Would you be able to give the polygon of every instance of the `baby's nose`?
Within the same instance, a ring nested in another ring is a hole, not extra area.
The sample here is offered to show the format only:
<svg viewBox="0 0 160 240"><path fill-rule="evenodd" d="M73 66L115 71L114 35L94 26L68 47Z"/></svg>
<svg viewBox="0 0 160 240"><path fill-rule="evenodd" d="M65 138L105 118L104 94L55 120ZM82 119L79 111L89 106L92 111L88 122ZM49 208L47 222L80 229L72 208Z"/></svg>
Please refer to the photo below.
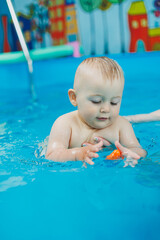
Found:
<svg viewBox="0 0 160 240"><path fill-rule="evenodd" d="M103 113L111 112L110 111L110 107L108 103L107 104L103 104L103 106L101 106L100 112Z"/></svg>

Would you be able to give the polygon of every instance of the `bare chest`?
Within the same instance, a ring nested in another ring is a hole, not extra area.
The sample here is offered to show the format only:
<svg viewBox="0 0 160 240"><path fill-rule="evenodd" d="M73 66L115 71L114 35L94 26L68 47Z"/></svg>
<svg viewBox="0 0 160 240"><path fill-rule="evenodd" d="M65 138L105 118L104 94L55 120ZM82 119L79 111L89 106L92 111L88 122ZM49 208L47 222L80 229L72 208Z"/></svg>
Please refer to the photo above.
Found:
<svg viewBox="0 0 160 240"><path fill-rule="evenodd" d="M97 130L99 129L89 129L91 130L85 129L81 129L76 126L73 126L72 129L72 133L70 141L70 146L68 147L72 148L77 147L81 147L84 142L95 143L94 137L101 137L107 140L112 143L113 143L117 140L119 140L119 131L117 127L113 126L107 127L108 128Z"/></svg>

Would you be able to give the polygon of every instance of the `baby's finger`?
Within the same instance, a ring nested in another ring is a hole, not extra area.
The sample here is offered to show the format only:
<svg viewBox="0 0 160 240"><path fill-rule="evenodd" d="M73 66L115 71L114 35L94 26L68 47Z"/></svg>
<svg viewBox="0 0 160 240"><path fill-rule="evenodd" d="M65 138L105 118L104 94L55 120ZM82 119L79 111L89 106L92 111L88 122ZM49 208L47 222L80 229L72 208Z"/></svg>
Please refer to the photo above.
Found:
<svg viewBox="0 0 160 240"><path fill-rule="evenodd" d="M81 147L83 147L93 145L93 144L85 142L83 143L82 143Z"/></svg>
<svg viewBox="0 0 160 240"><path fill-rule="evenodd" d="M89 152L88 155L89 158L98 158L100 156L98 154L93 152Z"/></svg>
<svg viewBox="0 0 160 240"><path fill-rule="evenodd" d="M93 146L97 147L95 148L101 149L103 145L103 141L101 141Z"/></svg>
<svg viewBox="0 0 160 240"><path fill-rule="evenodd" d="M89 164L90 165L94 165L94 162L88 157L86 157L85 162Z"/></svg>
<svg viewBox="0 0 160 240"><path fill-rule="evenodd" d="M103 141L103 146L110 146L112 144L110 142L105 139L101 137L94 137L95 142L98 142Z"/></svg>
<svg viewBox="0 0 160 240"><path fill-rule="evenodd" d="M95 152L97 152L101 150L103 145L103 142L102 141L97 144L91 146L90 151Z"/></svg>
<svg viewBox="0 0 160 240"><path fill-rule="evenodd" d="M133 163L130 163L130 166L133 168L137 165Z"/></svg>
<svg viewBox="0 0 160 240"><path fill-rule="evenodd" d="M87 166L85 162L84 161L82 166L86 168L87 168Z"/></svg>
<svg viewBox="0 0 160 240"><path fill-rule="evenodd" d="M133 152L132 151L131 157L135 160L139 160L140 158L140 157L137 153Z"/></svg>
<svg viewBox="0 0 160 240"><path fill-rule="evenodd" d="M137 160L133 160L133 164L135 167L138 163L138 161Z"/></svg>
<svg viewBox="0 0 160 240"><path fill-rule="evenodd" d="M123 152L127 149L121 145L118 141L115 141L115 144L116 148L122 152Z"/></svg>
<svg viewBox="0 0 160 240"><path fill-rule="evenodd" d="M126 161L123 167L124 167L124 168L128 166L129 165Z"/></svg>

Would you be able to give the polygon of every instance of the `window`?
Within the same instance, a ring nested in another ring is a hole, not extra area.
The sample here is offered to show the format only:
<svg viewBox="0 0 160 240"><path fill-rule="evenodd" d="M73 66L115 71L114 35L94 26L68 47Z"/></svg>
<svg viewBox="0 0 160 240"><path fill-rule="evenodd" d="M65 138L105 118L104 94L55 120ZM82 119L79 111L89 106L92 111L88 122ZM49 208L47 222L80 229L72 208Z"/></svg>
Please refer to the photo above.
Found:
<svg viewBox="0 0 160 240"><path fill-rule="evenodd" d="M71 34L73 35L68 35L67 38L68 38L68 42L72 42L77 41L77 37L76 34Z"/></svg>
<svg viewBox="0 0 160 240"><path fill-rule="evenodd" d="M52 32L56 31L56 25L57 24L53 23L51 25L51 30Z"/></svg>
<svg viewBox="0 0 160 240"><path fill-rule="evenodd" d="M142 19L141 22L141 26L143 27L147 27L147 20L146 19Z"/></svg>
<svg viewBox="0 0 160 240"><path fill-rule="evenodd" d="M70 21L71 20L71 16L67 16L67 21Z"/></svg>
<svg viewBox="0 0 160 240"><path fill-rule="evenodd" d="M139 25L138 21L134 20L132 22L132 26L135 30L136 29L140 26Z"/></svg>
<svg viewBox="0 0 160 240"><path fill-rule="evenodd" d="M58 31L61 32L63 31L63 26L62 21L59 21L58 24Z"/></svg>
<svg viewBox="0 0 160 240"><path fill-rule="evenodd" d="M31 40L30 32L28 31L26 31L24 35L25 35L25 38L26 42L30 42Z"/></svg>
<svg viewBox="0 0 160 240"><path fill-rule="evenodd" d="M61 9L59 7L57 10L57 17L61 17L62 15Z"/></svg>
<svg viewBox="0 0 160 240"><path fill-rule="evenodd" d="M54 10L50 11L50 18L54 18L54 11L52 11Z"/></svg>
<svg viewBox="0 0 160 240"><path fill-rule="evenodd" d="M60 45L63 45L64 43L64 39L60 39Z"/></svg>

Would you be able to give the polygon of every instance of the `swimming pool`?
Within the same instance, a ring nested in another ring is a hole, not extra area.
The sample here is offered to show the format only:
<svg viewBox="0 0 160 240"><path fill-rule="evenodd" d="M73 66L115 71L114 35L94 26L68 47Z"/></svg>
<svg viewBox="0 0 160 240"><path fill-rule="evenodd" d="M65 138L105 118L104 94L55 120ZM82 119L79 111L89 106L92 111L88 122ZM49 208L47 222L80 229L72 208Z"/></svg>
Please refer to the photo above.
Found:
<svg viewBox="0 0 160 240"><path fill-rule="evenodd" d="M0 65L0 163L0 240L22 240L61 239L103 239L121 239L125 240L144 239L158 239L160 231L160 122L134 124L134 129L142 145L148 152L147 160L143 160L134 168L123 168L123 161L113 165L104 160L106 155L105 150L100 154L102 158L95 160L95 166L89 166L86 170L80 162L63 164L50 162L42 158L37 159L34 154L38 144L42 142L49 133L54 120L60 115L73 110L67 95L67 90L72 87L75 70L82 59L67 58L40 61L34 63L34 74L35 86L39 101L33 105L28 91L27 68L25 63L6 65ZM160 60L160 53L154 53L115 55L109 56L118 61L124 70L126 80L121 110L121 114L125 115L152 111L158 109L160 105L160 96L159 92L160 84L159 64Z"/></svg>

